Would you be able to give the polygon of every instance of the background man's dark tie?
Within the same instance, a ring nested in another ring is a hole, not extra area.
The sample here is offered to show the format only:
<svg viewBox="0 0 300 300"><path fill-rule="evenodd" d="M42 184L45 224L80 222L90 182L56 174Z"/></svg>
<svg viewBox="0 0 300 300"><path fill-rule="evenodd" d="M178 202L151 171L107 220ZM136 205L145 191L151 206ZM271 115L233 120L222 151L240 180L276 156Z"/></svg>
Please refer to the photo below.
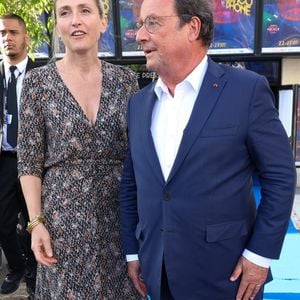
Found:
<svg viewBox="0 0 300 300"><path fill-rule="evenodd" d="M18 112L16 86L16 78L14 72L17 68L17 67L12 65L10 68L11 75L8 83L7 96L7 111L12 117L12 121L11 123L7 125L7 141L12 147L16 147L17 142L18 122Z"/></svg>

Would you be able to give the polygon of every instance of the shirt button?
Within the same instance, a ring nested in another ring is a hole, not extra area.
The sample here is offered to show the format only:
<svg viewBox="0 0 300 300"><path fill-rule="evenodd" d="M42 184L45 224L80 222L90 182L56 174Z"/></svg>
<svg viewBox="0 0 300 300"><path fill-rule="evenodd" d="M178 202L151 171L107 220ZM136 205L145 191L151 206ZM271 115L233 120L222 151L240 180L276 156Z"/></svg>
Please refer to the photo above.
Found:
<svg viewBox="0 0 300 300"><path fill-rule="evenodd" d="M169 201L171 199L171 195L170 194L166 192L165 194L164 192L163 198L165 201Z"/></svg>

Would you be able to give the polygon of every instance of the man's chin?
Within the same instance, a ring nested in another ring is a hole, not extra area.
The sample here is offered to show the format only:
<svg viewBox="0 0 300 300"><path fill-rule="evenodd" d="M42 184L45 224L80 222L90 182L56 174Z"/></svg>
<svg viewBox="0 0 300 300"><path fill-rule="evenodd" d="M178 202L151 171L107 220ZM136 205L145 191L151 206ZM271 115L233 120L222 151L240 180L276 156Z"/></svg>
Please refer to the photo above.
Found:
<svg viewBox="0 0 300 300"><path fill-rule="evenodd" d="M149 60L147 60L146 63L147 70L150 72L156 72L157 68L155 64Z"/></svg>
<svg viewBox="0 0 300 300"><path fill-rule="evenodd" d="M7 51L2 51L3 55L7 56L8 57L13 58L17 55L16 54L14 51L6 50Z"/></svg>
<svg viewBox="0 0 300 300"><path fill-rule="evenodd" d="M2 53L6 56L15 56L16 55L16 51L12 49L3 48L5 49L1 49Z"/></svg>
<svg viewBox="0 0 300 300"><path fill-rule="evenodd" d="M17 53L13 52L11 52L11 51L7 53L7 57L8 56L12 58L17 56Z"/></svg>

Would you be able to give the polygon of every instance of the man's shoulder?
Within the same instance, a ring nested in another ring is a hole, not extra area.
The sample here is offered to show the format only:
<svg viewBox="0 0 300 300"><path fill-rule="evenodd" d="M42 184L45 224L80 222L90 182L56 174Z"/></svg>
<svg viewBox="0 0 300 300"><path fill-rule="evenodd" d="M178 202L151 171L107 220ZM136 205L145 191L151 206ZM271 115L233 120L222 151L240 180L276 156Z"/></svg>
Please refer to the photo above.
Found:
<svg viewBox="0 0 300 300"><path fill-rule="evenodd" d="M257 73L247 69L242 65L229 64L225 63L226 64L220 63L219 65L223 70L224 74L227 78L231 78L235 80L235 79L239 78L240 80L242 79L253 80L263 77Z"/></svg>
<svg viewBox="0 0 300 300"><path fill-rule="evenodd" d="M147 95L154 93L154 89L157 81L154 81L150 83L137 92L135 95L136 98L143 98Z"/></svg>
<svg viewBox="0 0 300 300"><path fill-rule="evenodd" d="M0 62L0 77L3 77L4 75L4 64L2 59Z"/></svg>
<svg viewBox="0 0 300 300"><path fill-rule="evenodd" d="M40 61L35 60L33 61L29 56L28 59L26 67L26 73L29 70L39 67L40 67L45 65L48 64Z"/></svg>
<svg viewBox="0 0 300 300"><path fill-rule="evenodd" d="M2 59L0 62L0 83L1 97L3 96L2 90L4 87L3 81L5 77L4 64Z"/></svg>

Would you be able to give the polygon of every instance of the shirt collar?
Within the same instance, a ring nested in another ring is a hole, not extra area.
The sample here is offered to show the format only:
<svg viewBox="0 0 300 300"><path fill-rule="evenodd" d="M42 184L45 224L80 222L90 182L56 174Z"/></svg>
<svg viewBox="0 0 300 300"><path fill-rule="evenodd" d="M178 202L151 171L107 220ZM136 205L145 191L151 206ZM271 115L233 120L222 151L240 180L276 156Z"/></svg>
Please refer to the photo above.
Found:
<svg viewBox="0 0 300 300"><path fill-rule="evenodd" d="M17 64L14 66L16 66L19 73L20 74L21 74L25 71L28 61L28 56L26 56L26 58ZM9 67L12 65L10 64L6 61L4 61L4 66L6 78L8 78L9 73L10 71L9 72Z"/></svg>
<svg viewBox="0 0 300 300"><path fill-rule="evenodd" d="M187 83L192 87L194 91L198 94L203 81L204 76L206 72L208 64L208 58L206 54L205 56L202 60L190 74L181 82L176 85L179 86L186 83ZM168 89L164 82L159 77L156 83L154 90L159 100L162 96L162 93L169 93Z"/></svg>

